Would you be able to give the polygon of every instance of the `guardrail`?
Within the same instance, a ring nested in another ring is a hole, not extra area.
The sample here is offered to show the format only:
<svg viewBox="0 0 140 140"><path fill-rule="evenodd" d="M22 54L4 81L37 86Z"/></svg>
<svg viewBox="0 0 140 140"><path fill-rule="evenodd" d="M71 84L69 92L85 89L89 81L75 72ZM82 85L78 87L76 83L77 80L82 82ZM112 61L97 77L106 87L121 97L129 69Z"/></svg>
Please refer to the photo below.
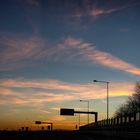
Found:
<svg viewBox="0 0 140 140"><path fill-rule="evenodd" d="M137 132L139 131L140 133L140 112L135 113L131 114L130 114L118 117L110 118L107 120L108 119L101 120L96 123L91 123L87 125L83 126L80 127L80 130L86 129L91 130L105 130L120 131L130 131Z"/></svg>

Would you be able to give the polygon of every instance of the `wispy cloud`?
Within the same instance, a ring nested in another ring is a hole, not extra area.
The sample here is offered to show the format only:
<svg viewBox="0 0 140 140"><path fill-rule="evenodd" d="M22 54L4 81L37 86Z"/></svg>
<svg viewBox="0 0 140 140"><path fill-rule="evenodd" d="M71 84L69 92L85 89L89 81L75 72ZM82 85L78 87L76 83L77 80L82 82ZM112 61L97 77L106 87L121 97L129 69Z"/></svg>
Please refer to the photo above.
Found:
<svg viewBox="0 0 140 140"><path fill-rule="evenodd" d="M52 61L70 61L74 62L76 58L76 61L85 61L85 60L95 64L96 63L106 67L115 69L130 73L136 75L140 75L140 68L121 59L106 52L97 49L95 45L91 43L83 41L83 40L75 38L69 37L65 39L62 43L51 45L45 40L35 36L27 38L28 37L4 36L0 36L0 44L6 49L3 49L0 53L0 66L1 66L0 70L6 70L17 69L15 68L31 65L30 61L31 62L33 62L37 60Z"/></svg>
<svg viewBox="0 0 140 140"><path fill-rule="evenodd" d="M73 95L67 95L63 93L59 94L53 93L48 93L47 91L43 93L41 92L37 92L33 94L28 92L29 91L25 92L17 92L13 90L9 89L6 90L0 89L0 94L1 98L0 100L0 104L14 104L21 105L32 106L32 107L36 106L36 107L40 106L44 106L46 103L51 102L57 102L65 100L74 100L75 96ZM4 93L2 92L5 91Z"/></svg>
<svg viewBox="0 0 140 140"><path fill-rule="evenodd" d="M33 30L33 32L38 34L39 30L41 29L40 27L43 21L42 20L46 19L50 16L56 20L59 20L62 24L65 23L74 25L78 23L84 19L85 17L89 17L93 19L97 19L96 18L104 15L108 15L115 12L120 11L129 7L130 7L137 4L136 3L132 1L133 2L121 2L123 3L117 2L112 2L110 1L105 4L97 0L79 0L72 2L74 1L68 1L58 0L60 1L54 0L47 0L47 2L42 2L42 0L24 0L26 1L22 1L21 4L24 5L25 16L27 17L27 20L31 26ZM41 15L45 16L41 20L40 15ZM45 7L47 8L42 8ZM89 21L90 23L90 18Z"/></svg>
<svg viewBox="0 0 140 140"><path fill-rule="evenodd" d="M37 36L22 35L4 34L0 34L0 45L2 49L1 48L0 57L0 71L4 71L15 70L19 68L26 67L32 65L36 60L40 60L44 59L44 61L52 60L54 61L62 59L60 52L62 51L61 47L57 46L57 44L53 45L48 43L47 39L43 39Z"/></svg>
<svg viewBox="0 0 140 140"><path fill-rule="evenodd" d="M60 0L59 2L55 0L53 2L49 0L48 2L49 6L45 13L47 13L54 16L65 17L69 17L74 18L74 17L78 19L87 16L95 18L100 16L102 15L106 15L110 14L114 12L120 11L129 7L131 7L137 4L139 3L133 1L125 2L118 2L110 1L105 3L104 5L102 1L94 0L83 0L79 1L79 0L74 2L70 1L64 1Z"/></svg>
<svg viewBox="0 0 140 140"><path fill-rule="evenodd" d="M92 7L91 5L90 7L88 2L87 4L86 8L87 6L87 11L86 16L89 16L96 17L104 15L108 15L112 13L120 11L133 6L137 5L139 3L131 2L125 3L125 2L123 3L122 1L122 4L116 3L114 6L114 4L110 2L110 5L107 6L106 4L106 6L102 5L101 7L100 3L101 2L94 4L93 2ZM83 15L84 17L84 14Z"/></svg>
<svg viewBox="0 0 140 140"><path fill-rule="evenodd" d="M35 80L31 81L25 80L21 81L23 80L14 80L8 79L10 80L4 80L0 81L2 82L0 85L6 87L14 87L29 88L36 88L51 89L65 90L69 91L73 90L71 91L79 91L88 90L86 89L88 88L83 85L71 84L67 83L57 80Z"/></svg>
<svg viewBox="0 0 140 140"><path fill-rule="evenodd" d="M74 52L79 56L83 57L87 60L93 63L97 63L104 66L115 69L119 70L133 74L138 75L140 75L140 68L136 67L136 66L125 61L115 56L113 56L113 55L106 52L105 52L98 50L94 44L85 42L82 40L77 39L69 37L70 38L67 38L64 42L62 46L65 47L63 46L68 46L75 50Z"/></svg>
<svg viewBox="0 0 140 140"><path fill-rule="evenodd" d="M1 104L11 103L12 104L16 104L23 105L21 104L30 105L36 105L36 106L45 104L47 102L54 102L76 100L83 99L101 99L106 98L106 88L101 86L97 84L93 86L93 84L73 84L60 81L56 80L50 80L46 81L42 80L38 81L28 81L22 80L24 81L14 80L1 80L0 83L1 89L0 87ZM110 96L127 96L131 94L133 90L134 86L130 83L112 83L110 86ZM27 89L29 88L32 89L37 88L41 90L37 91L31 92ZM57 90L61 93L57 93L52 90ZM27 90L24 91L19 89L23 88ZM18 91L12 89L14 88L18 88ZM52 92L48 92L48 88L50 90L51 88ZM116 88L116 87L120 87L121 84L121 89ZM46 91L43 90L45 89Z"/></svg>
<svg viewBox="0 0 140 140"><path fill-rule="evenodd" d="M47 45L46 41L41 39L41 38L34 36L28 37L22 36L8 35L0 35L0 45L4 48L0 53L0 66L1 66L0 70L8 70L15 69L22 66L24 65L28 65L29 64L24 64L27 62L31 60L32 60L36 59L39 54L43 51L44 47L44 42L46 46ZM21 64L22 61L22 65Z"/></svg>
<svg viewBox="0 0 140 140"><path fill-rule="evenodd" d="M2 56L0 57L4 59L4 60L11 61L9 60L14 61L16 61L18 57L19 60L25 59L23 58L27 59L31 58L41 51L43 46L44 46L44 40L41 39L41 38L34 36L24 37L26 36L21 36L19 37L14 35L10 36L4 35L6 36L2 35L0 37L0 43L1 45L6 47L1 53Z"/></svg>
<svg viewBox="0 0 140 140"><path fill-rule="evenodd" d="M76 18L77 18L77 19L85 17L91 17L95 19L95 18L105 15L109 15L110 14L124 9L128 7L127 6L121 7L107 8L95 6L93 4L92 8L90 5L90 7L88 6L86 7L86 11L83 12L82 10L80 11L79 11L73 15L71 16Z"/></svg>
<svg viewBox="0 0 140 140"><path fill-rule="evenodd" d="M52 19L59 20L62 24L69 25L69 24L74 25L73 28L78 22L78 26L80 22L80 26L85 17L89 17L88 23L89 22L91 22L90 18L92 19L96 19L101 16L108 15L115 12L120 11L129 7L133 6L137 4L135 1L123 2L118 2L110 1L105 3L107 4L101 4L103 3L102 1L94 0L79 0L72 2L74 1L52 0L47 0L47 2L43 2L42 0L26 0L21 2L21 5L23 5L23 8L25 12L25 16L27 19L27 21L30 25L33 30L34 33L38 34L41 29L42 22L44 22L50 15ZM39 18L42 16L43 14L43 18Z"/></svg>

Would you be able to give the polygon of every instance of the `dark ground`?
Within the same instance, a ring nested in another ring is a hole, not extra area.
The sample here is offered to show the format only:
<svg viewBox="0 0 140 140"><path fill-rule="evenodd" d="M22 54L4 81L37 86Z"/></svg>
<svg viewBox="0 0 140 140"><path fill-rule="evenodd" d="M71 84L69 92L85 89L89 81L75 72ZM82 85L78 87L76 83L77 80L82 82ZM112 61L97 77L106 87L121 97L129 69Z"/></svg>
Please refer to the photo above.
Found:
<svg viewBox="0 0 140 140"><path fill-rule="evenodd" d="M12 131L0 131L0 140L129 140L129 138L113 137L115 136L109 137L111 136L104 136L100 134L97 135L93 134L89 134L77 131L51 131L53 132L45 131L36 131L28 132ZM133 139L131 138L130 138L131 140Z"/></svg>

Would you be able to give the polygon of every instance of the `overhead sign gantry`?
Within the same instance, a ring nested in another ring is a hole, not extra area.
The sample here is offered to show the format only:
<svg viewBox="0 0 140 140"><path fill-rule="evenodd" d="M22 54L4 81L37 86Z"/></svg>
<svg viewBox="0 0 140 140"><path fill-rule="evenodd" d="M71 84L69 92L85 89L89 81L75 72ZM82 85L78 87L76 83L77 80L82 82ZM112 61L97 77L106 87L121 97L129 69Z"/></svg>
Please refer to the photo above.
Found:
<svg viewBox="0 0 140 140"><path fill-rule="evenodd" d="M63 115L74 116L75 113L86 114L91 114L95 115L95 124L97 122L98 118L98 112L94 112L80 111L75 111L74 109L62 108L60 110L60 115Z"/></svg>

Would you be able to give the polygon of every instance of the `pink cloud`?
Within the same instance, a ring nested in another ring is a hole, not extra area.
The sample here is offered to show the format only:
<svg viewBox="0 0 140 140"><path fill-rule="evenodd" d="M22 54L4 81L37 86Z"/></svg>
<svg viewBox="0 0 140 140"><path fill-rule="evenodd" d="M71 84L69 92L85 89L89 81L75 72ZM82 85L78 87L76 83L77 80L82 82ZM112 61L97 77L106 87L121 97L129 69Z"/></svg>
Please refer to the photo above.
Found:
<svg viewBox="0 0 140 140"><path fill-rule="evenodd" d="M109 7L105 6L100 6L100 2L98 3L99 2L94 2L90 1L86 0L88 1L84 1L83 5L81 8L79 5L75 6L75 8L71 14L71 16L77 18L77 20L79 20L83 17L88 16L95 18L103 15L108 15L114 12L120 11L127 8L132 6L137 4L135 3L132 4L128 3L123 5L119 5L115 4L117 5L113 7L107 6Z"/></svg>
<svg viewBox="0 0 140 140"><path fill-rule="evenodd" d="M30 81L8 80L1 80L0 83L1 88L0 89L0 95L5 98L0 98L1 104L6 104L6 103L10 104L29 105L38 106L42 106L47 102L55 102L66 101L84 99L101 99L106 98L106 87L103 86L105 85L92 84L94 83L88 84L76 84L66 83L61 81L55 80L50 80L46 81L42 80ZM132 94L133 93L134 85L130 83L116 83L112 82L110 85L109 90L110 88L109 95L112 96L127 96ZM10 88L14 88L15 87L27 89L23 91L18 92ZM61 91L59 94L54 92L48 92L47 89L59 90ZM31 92L32 91L25 88L29 88L29 87L33 89L35 88L39 88L41 90L37 91ZM44 90L43 93L41 89L42 89L46 89L46 93ZM120 87L122 88L117 88L115 87Z"/></svg>
<svg viewBox="0 0 140 140"><path fill-rule="evenodd" d="M42 50L42 49L44 45L44 41L37 37L21 38L12 36L8 37L9 36L5 36L0 38L0 44L6 46L6 49L5 50L1 52L0 57L1 55L1 61L7 62L5 61L10 61L12 62L21 60L25 59L29 59L33 57Z"/></svg>
<svg viewBox="0 0 140 140"><path fill-rule="evenodd" d="M38 37L37 37L21 38L2 36L4 37L0 37L0 44L6 46L6 49L1 52L0 53L0 63L1 67L0 70L10 70L15 68L15 69L19 67L31 65L28 60L32 60L32 61L44 59L47 61L51 60L52 61L65 61L70 62L70 61L74 62L79 61L88 61L94 64L96 63L107 67L123 71L123 72L127 72L136 75L140 75L140 68L121 59L106 52L101 51L97 49L95 45L91 43L83 41L83 40L70 37L66 39L61 43L55 44L54 46L50 46L45 40ZM66 85L62 85L65 86L66 89Z"/></svg>
<svg viewBox="0 0 140 140"><path fill-rule="evenodd" d="M23 36L7 35L1 35L0 38L0 45L6 47L0 53L0 63L1 67L0 70L10 70L15 69L19 67L26 66L28 65L27 60L33 60L37 59L41 52L43 52L45 44L47 46L46 40L42 40L41 38L35 36L27 37ZM26 60L26 63L23 62L25 62ZM47 50L47 47L46 48Z"/></svg>
<svg viewBox="0 0 140 140"><path fill-rule="evenodd" d="M87 90L87 86L82 85L80 86L81 85L67 83L57 80L29 80L31 81L25 80L13 80L9 79L7 80L1 80L2 83L0 85L6 87L19 87L32 88L36 88L51 89L65 90L70 91L77 91L75 92L80 91Z"/></svg>
<svg viewBox="0 0 140 140"><path fill-rule="evenodd" d="M140 75L140 68L139 68L132 64L130 64L125 61L121 60L121 59L114 56L108 53L97 50L94 50L94 51L93 55L92 52L91 52L84 56L91 61L95 61L100 64L108 67L120 70L126 72L137 75Z"/></svg>
<svg viewBox="0 0 140 140"><path fill-rule="evenodd" d="M0 87L0 95L13 96L17 96L18 94L18 93L11 90L7 88L2 87L4 88Z"/></svg>
<svg viewBox="0 0 140 140"><path fill-rule="evenodd" d="M85 42L82 40L69 37L70 38L68 38L64 41L63 46L68 47L66 46L72 47L74 53L78 55L76 56L81 56L81 58L85 58L83 59L90 61L92 63L97 63L104 66L115 69L130 73L136 75L140 75L140 68L136 67L136 66L118 58L115 56L113 56L113 55L106 52L101 51L97 49L95 45L90 43Z"/></svg>
<svg viewBox="0 0 140 140"><path fill-rule="evenodd" d="M42 59L45 59L45 61L52 60L58 60L56 59L60 57L61 48L56 45L54 46L50 46L46 39L43 39L37 36L30 36L26 37L22 35L16 36L17 35L12 35L2 34L4 35L0 35L0 45L5 47L0 53L0 70L4 71L10 70L14 70L18 68L26 67L32 65L30 62L30 60L34 61Z"/></svg>
<svg viewBox="0 0 140 140"><path fill-rule="evenodd" d="M88 10L88 15L90 16L97 17L98 16L110 14L114 12L120 11L131 6L132 5L125 5L123 6L111 8L106 8L98 7L94 7L90 10Z"/></svg>

